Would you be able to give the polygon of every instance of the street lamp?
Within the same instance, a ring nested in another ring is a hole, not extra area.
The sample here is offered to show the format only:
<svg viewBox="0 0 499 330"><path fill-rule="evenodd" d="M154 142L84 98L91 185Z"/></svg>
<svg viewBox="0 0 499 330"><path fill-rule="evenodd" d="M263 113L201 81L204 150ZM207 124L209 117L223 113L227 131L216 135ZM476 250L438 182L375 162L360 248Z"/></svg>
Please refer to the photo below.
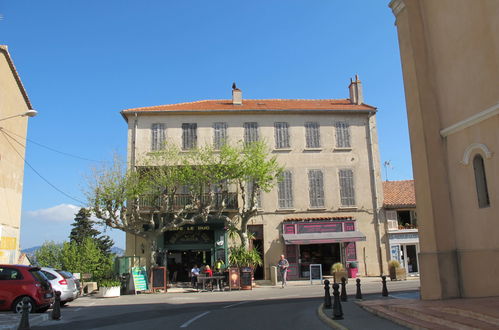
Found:
<svg viewBox="0 0 499 330"><path fill-rule="evenodd" d="M37 111L33 109L30 109L25 112L21 114L18 114L7 117L0 119L0 121L1 121L17 117L22 117L26 116L28 117L32 117L36 116L38 112Z"/></svg>

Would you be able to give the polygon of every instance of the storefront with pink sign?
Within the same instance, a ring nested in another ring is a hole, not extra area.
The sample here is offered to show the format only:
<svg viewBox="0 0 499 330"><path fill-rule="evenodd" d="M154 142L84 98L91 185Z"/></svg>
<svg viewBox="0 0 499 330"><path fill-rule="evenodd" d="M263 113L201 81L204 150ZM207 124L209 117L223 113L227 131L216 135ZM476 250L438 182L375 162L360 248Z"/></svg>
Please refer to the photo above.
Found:
<svg viewBox="0 0 499 330"><path fill-rule="evenodd" d="M299 219L288 219L283 222L282 227L282 235L286 246L285 250L286 256L290 264L288 275L288 279L304 279L309 277L309 268L310 264L322 264L323 275L330 275L331 267L334 263L339 262L343 263L346 267L357 263L357 256L356 241L366 241L366 236L361 232L356 230L356 219L349 217L342 217L340 218L321 218Z"/></svg>

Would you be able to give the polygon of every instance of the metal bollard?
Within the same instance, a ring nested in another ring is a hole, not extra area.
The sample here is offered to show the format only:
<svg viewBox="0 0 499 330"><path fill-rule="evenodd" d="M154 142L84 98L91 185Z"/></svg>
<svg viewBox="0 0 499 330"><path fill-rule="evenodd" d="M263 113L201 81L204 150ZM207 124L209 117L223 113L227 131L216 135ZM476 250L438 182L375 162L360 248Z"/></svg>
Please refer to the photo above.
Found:
<svg viewBox="0 0 499 330"><path fill-rule="evenodd" d="M22 301L23 302L22 309L22 313L20 323L18 327L18 330L28 330L30 329L29 318L29 310L30 298L26 297L24 297ZM34 308L34 306L31 307Z"/></svg>
<svg viewBox="0 0 499 330"><path fill-rule="evenodd" d="M329 280L325 280L324 282L325 286L324 287L325 293L324 308L329 309L331 309L332 306L330 292L330 282Z"/></svg>
<svg viewBox="0 0 499 330"><path fill-rule="evenodd" d="M387 297L389 295L386 282L386 276L383 275L382 278L382 295L383 297Z"/></svg>
<svg viewBox="0 0 499 330"><path fill-rule="evenodd" d="M343 314L340 300L339 295L339 284L335 283L333 285L333 294L334 298L333 307L333 318L334 320L338 320L343 319Z"/></svg>
<svg viewBox="0 0 499 330"><path fill-rule="evenodd" d="M51 316L52 320L60 320L61 316L60 305L60 300L61 292L59 291L55 291L55 299L53 308Z"/></svg>
<svg viewBox="0 0 499 330"><path fill-rule="evenodd" d="M355 298L358 299L362 299L361 287L361 283L360 283L361 281L358 277L356 280L356 285L357 289L356 290L356 294Z"/></svg>
<svg viewBox="0 0 499 330"><path fill-rule="evenodd" d="M341 296L340 294L341 301L345 302L349 299L347 297L346 286L346 281L345 277L342 277L341 280Z"/></svg>

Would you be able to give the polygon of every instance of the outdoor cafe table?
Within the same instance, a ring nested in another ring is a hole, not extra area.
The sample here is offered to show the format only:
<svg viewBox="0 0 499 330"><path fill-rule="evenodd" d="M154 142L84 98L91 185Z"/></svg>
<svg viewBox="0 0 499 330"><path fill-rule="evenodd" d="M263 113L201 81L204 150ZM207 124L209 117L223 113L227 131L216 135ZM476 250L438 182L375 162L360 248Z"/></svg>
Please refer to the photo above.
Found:
<svg viewBox="0 0 499 330"><path fill-rule="evenodd" d="M205 285L206 281L211 280L215 280L217 284L217 290L215 291L222 291L220 284L220 282L226 277L222 275L217 275L215 276L198 276L197 280L198 282L202 282L203 287L202 291L206 291L205 289ZM212 290L210 291L214 291L214 287L212 284Z"/></svg>

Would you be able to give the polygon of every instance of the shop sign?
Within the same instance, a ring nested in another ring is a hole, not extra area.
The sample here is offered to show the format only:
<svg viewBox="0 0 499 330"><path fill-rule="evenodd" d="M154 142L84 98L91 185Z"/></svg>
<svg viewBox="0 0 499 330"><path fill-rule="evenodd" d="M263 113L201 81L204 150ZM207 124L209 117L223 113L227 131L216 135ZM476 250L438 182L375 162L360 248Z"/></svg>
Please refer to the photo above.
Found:
<svg viewBox="0 0 499 330"><path fill-rule="evenodd" d="M190 244L197 243L210 244L214 242L214 236L213 231L209 230L181 230L179 231L169 231L165 233L166 238L165 241L169 244Z"/></svg>
<svg viewBox="0 0 499 330"><path fill-rule="evenodd" d="M314 233L335 232L342 232L342 223L313 223L307 224L309 223L305 224L298 224L298 232L299 234L310 233Z"/></svg>

